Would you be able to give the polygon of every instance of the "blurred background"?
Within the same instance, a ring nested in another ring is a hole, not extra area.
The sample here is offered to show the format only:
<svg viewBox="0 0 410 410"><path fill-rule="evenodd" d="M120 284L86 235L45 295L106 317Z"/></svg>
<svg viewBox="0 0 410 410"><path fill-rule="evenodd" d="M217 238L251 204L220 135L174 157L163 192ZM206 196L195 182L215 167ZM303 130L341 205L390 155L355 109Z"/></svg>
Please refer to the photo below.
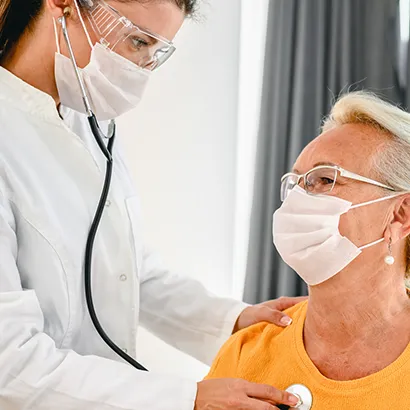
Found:
<svg viewBox="0 0 410 410"><path fill-rule="evenodd" d="M147 243L154 247L173 271L197 279L215 293L255 303L280 296L306 294L304 284L280 259L272 243L272 214L280 205L279 193L280 177L290 169L303 147L319 134L321 121L337 96L346 91L367 88L404 107L410 104L408 57L410 0L203 0L196 20L187 22L176 39L177 53L153 76L144 100L137 110L126 115L118 125L142 203ZM142 329L138 341L139 359L151 370L201 379L208 371L204 365L166 345Z"/></svg>

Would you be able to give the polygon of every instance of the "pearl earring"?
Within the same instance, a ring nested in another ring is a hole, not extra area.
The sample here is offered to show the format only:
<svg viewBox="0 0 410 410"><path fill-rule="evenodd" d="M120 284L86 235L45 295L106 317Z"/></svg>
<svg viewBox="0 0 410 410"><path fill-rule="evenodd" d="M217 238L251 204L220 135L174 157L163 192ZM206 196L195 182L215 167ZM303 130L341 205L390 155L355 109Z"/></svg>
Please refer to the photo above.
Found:
<svg viewBox="0 0 410 410"><path fill-rule="evenodd" d="M392 255L391 246L392 242L391 237L388 244L388 249L389 255L387 255L384 259L385 263L388 265L393 265L395 261L395 259Z"/></svg>

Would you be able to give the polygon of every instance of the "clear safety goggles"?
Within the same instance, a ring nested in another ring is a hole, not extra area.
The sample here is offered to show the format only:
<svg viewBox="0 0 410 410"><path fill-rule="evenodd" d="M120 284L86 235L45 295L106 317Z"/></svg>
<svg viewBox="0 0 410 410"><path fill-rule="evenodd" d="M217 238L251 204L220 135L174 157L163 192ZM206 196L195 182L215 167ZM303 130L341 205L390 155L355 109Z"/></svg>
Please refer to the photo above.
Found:
<svg viewBox="0 0 410 410"><path fill-rule="evenodd" d="M377 186L391 191L395 191L395 189L377 181L346 170L336 165L323 165L315 167L306 173L305 174L287 173L281 179L281 201L285 200L291 190L298 185L302 188L309 194L313 195L326 194L332 191L339 177L343 177Z"/></svg>
<svg viewBox="0 0 410 410"><path fill-rule="evenodd" d="M151 71L159 67L167 61L175 51L173 43L162 37L139 27L123 16L115 9L104 1L82 0L86 5L86 16L90 23L101 44L134 63L140 67Z"/></svg>

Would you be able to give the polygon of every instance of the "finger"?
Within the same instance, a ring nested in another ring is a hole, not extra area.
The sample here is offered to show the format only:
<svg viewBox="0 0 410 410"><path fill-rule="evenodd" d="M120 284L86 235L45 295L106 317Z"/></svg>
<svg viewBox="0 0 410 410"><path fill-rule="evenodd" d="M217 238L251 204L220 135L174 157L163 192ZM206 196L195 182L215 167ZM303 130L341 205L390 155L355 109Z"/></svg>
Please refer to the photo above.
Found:
<svg viewBox="0 0 410 410"><path fill-rule="evenodd" d="M244 410L280 410L276 406L267 402L256 399L250 398L244 403Z"/></svg>
<svg viewBox="0 0 410 410"><path fill-rule="evenodd" d="M279 390L272 386L268 385L246 382L245 387L245 392L250 398L261 399L270 403L275 404L286 404L292 406L296 405L299 401L297 397L285 391Z"/></svg>
<svg viewBox="0 0 410 410"><path fill-rule="evenodd" d="M284 327L288 326L292 323L292 319L281 311L272 309L267 306L261 306L255 313L254 317L256 323L261 322L267 322L272 323L278 326L282 326Z"/></svg>
<svg viewBox="0 0 410 410"><path fill-rule="evenodd" d="M281 297L275 300L269 301L264 303L265 306L267 306L272 309L282 311L294 306L295 305L308 299L308 297L302 296L300 297Z"/></svg>

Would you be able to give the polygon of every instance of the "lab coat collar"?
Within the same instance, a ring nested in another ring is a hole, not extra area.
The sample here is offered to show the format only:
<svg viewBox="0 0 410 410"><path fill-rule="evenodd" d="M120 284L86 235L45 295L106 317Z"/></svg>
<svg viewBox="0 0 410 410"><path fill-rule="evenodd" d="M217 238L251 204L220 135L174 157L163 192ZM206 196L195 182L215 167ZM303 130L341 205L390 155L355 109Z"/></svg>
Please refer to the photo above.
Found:
<svg viewBox="0 0 410 410"><path fill-rule="evenodd" d="M48 121L62 123L54 99L48 94L28 84L4 68L0 66L0 100L5 100L10 104L22 111L29 113Z"/></svg>

